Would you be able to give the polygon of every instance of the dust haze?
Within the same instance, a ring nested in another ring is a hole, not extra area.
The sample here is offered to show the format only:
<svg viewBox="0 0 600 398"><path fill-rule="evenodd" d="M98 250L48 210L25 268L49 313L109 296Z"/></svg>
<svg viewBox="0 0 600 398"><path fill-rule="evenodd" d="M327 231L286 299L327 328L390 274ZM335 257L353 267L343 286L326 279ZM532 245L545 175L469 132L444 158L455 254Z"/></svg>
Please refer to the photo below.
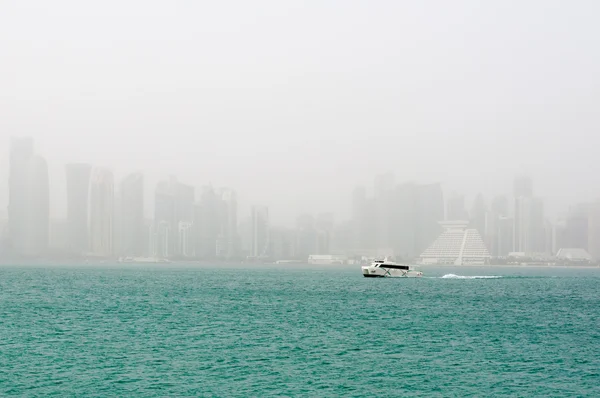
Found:
<svg viewBox="0 0 600 398"><path fill-rule="evenodd" d="M4 219L8 217L10 137L33 137L36 153L48 161L51 219L67 217L66 163L84 163L112 170L117 193L119 182L133 171L144 174L144 218L154 217L156 184L171 177L194 188L197 202L203 186L236 190L239 221L251 216L253 206L267 206L271 226L294 227L301 214L332 213L336 224L353 218L352 194L357 185L366 187L367 196L375 195L375 176L393 172L395 183L441 184L445 197L464 196L467 211L481 192L488 208L496 195L512 195L515 176L529 176L535 196L544 201L544 218L554 223L578 203L595 201L600 195L600 178L597 171L600 93L599 3L594 1L455 1L376 1L261 1L257 2L129 1L56 1L3 1L0 17L0 171L0 207Z"/></svg>

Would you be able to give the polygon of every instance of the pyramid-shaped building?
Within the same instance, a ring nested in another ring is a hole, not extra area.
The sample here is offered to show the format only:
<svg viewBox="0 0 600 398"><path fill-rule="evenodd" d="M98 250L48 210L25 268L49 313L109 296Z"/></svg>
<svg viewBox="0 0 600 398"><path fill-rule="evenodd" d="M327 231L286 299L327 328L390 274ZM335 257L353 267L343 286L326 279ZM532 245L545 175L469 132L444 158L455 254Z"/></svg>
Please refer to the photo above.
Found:
<svg viewBox="0 0 600 398"><path fill-rule="evenodd" d="M446 221L440 223L444 229L442 233L420 256L422 264L468 265L485 264L489 263L491 257L479 233L476 229L468 229L468 221Z"/></svg>

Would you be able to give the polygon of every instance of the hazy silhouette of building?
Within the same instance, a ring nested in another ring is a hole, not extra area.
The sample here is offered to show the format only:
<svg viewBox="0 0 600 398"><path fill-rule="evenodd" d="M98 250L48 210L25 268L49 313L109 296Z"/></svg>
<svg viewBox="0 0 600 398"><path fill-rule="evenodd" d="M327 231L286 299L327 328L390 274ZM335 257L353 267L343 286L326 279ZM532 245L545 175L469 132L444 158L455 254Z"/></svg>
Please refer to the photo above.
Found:
<svg viewBox="0 0 600 398"><path fill-rule="evenodd" d="M493 198L491 204L491 210L497 214L497 215L507 217L509 216L509 201L507 197L503 195L498 195Z"/></svg>
<svg viewBox="0 0 600 398"><path fill-rule="evenodd" d="M486 228L486 215L487 211L485 202L484 198L482 194L478 194L474 200L470 214L470 228L476 229L481 237L485 240Z"/></svg>
<svg viewBox="0 0 600 398"><path fill-rule="evenodd" d="M27 226L26 228L27 234L25 238L26 243L25 250L25 254L30 255L40 255L47 251L49 243L50 212L49 195L49 183L48 168L45 159L39 156L34 156L29 160L27 178L26 208L27 210L26 218Z"/></svg>
<svg viewBox="0 0 600 398"><path fill-rule="evenodd" d="M494 253L491 255L498 257L506 257L509 253L513 251L514 245L514 240L513 236L514 232L514 219L509 217L499 216L498 221L497 243L494 248Z"/></svg>
<svg viewBox="0 0 600 398"><path fill-rule="evenodd" d="M9 245L14 252L23 255L41 255L48 249L49 237L49 184L47 163L42 157L34 155L34 146L33 139L29 137L21 138L12 137L10 143L9 197L8 212L9 219L8 230Z"/></svg>
<svg viewBox="0 0 600 398"><path fill-rule="evenodd" d="M600 201L596 201L590 205L589 209L588 226L588 251L594 261L600 261Z"/></svg>
<svg viewBox="0 0 600 398"><path fill-rule="evenodd" d="M275 260L287 260L299 258L295 251L296 232L292 229L284 228L271 228L269 233L270 249L269 248L270 256Z"/></svg>
<svg viewBox="0 0 600 398"><path fill-rule="evenodd" d="M317 231L315 225L315 220L313 216L309 214L301 214L296 221L296 247L295 252L299 259L306 261L311 254L316 254L317 248Z"/></svg>
<svg viewBox="0 0 600 398"><path fill-rule="evenodd" d="M198 202L195 206L194 223L194 231L196 252L196 256L203 258L211 258L217 256L217 241L220 231L219 217L221 201L212 187L212 185L202 188Z"/></svg>
<svg viewBox="0 0 600 398"><path fill-rule="evenodd" d="M194 190L191 186L178 182L175 177L171 177L166 181L162 181L158 183L155 191L155 215L154 219L155 225L154 229L156 236L160 241L156 245L159 251L158 255L166 257L165 252L172 256L183 256L185 257L193 255L193 231L186 232L185 237L191 241L184 244L180 240L180 225L194 224ZM182 250L184 246L188 248L184 254Z"/></svg>
<svg viewBox="0 0 600 398"><path fill-rule="evenodd" d="M508 199L504 196L495 196L491 203L490 210L485 213L485 236L484 241L492 257L506 257L513 249L513 219L508 217Z"/></svg>
<svg viewBox="0 0 600 398"><path fill-rule="evenodd" d="M353 234L352 243L353 249L360 253L374 248L375 234L372 232L375 227L374 206L373 201L367 198L366 189L363 187L356 187L352 194L352 214Z"/></svg>
<svg viewBox="0 0 600 398"><path fill-rule="evenodd" d="M465 201L463 195L452 194L446 201L446 215L445 219L450 221L457 220L469 220L468 215L465 206Z"/></svg>
<svg viewBox="0 0 600 398"><path fill-rule="evenodd" d="M142 173L137 172L129 175L122 180L120 186L120 239L119 237L121 254L128 256L142 256L144 252L145 239L144 238L144 179Z"/></svg>
<svg viewBox="0 0 600 398"><path fill-rule="evenodd" d="M514 218L513 241L513 251L525 253L545 253L550 251L547 244L543 202L541 199L533 197L533 186L531 178L524 176L517 176L514 181Z"/></svg>
<svg viewBox="0 0 600 398"><path fill-rule="evenodd" d="M155 247L155 252L157 256L166 257L174 253L175 240L173 236L176 232L175 231L176 218L175 211L175 196L170 181L160 181L157 185L155 192L155 197L154 234L157 240Z"/></svg>
<svg viewBox="0 0 600 398"><path fill-rule="evenodd" d="M90 216L89 220L90 234L90 251L93 255L105 257L113 255L114 199L114 180L112 172L108 170L99 168L93 170L90 185Z"/></svg>
<svg viewBox="0 0 600 398"><path fill-rule="evenodd" d="M177 254L184 257L190 257L194 256L195 250L194 246L193 233L193 226L192 222L186 221L179 221L178 226L178 247Z"/></svg>
<svg viewBox="0 0 600 398"><path fill-rule="evenodd" d="M417 203L419 196L419 185L412 183L404 183L396 187L394 194L394 201L395 205L392 214L390 214L390 223L393 227L392 240L392 246L394 250L394 254L397 258L407 260L415 257L421 253L417 253L416 238L417 223L422 213L417 213Z"/></svg>
<svg viewBox="0 0 600 398"><path fill-rule="evenodd" d="M443 192L439 183L433 183L435 184L421 185L418 186L416 206L416 213L415 250L416 255L422 253L439 235L443 231L439 223L444 219L444 207Z"/></svg>
<svg viewBox="0 0 600 398"><path fill-rule="evenodd" d="M25 251L29 225L27 220L28 214L28 202L27 198L29 186L27 181L29 176L29 164L34 152L34 145L32 137L11 137L10 144L9 177L9 201L8 208L9 226L8 230L9 236L9 243L14 251L21 254Z"/></svg>
<svg viewBox="0 0 600 398"><path fill-rule="evenodd" d="M371 229L371 233L375 238L377 252L393 255L393 227L390 221L390 215L394 210L395 205L394 200L394 193L396 185L394 173L389 172L375 177L374 186L374 196L373 200L375 220L374 219L375 228Z"/></svg>
<svg viewBox="0 0 600 398"><path fill-rule="evenodd" d="M239 239L237 227L237 194L231 189L226 188L221 190L218 200L218 216L219 232L217 240L217 256L230 258L236 256L238 253Z"/></svg>
<svg viewBox="0 0 600 398"><path fill-rule="evenodd" d="M567 244L565 247L572 248L578 248L588 250L589 217L591 205L586 203L582 203L571 207L567 216L565 226L566 230Z"/></svg>
<svg viewBox="0 0 600 398"><path fill-rule="evenodd" d="M68 227L69 245L68 249L74 253L81 254L89 251L89 197L90 181L92 166L87 164L78 163L66 165L67 199L67 221Z"/></svg>
<svg viewBox="0 0 600 398"><path fill-rule="evenodd" d="M251 256L256 258L261 257L267 257L270 255L269 250L270 246L269 235L270 230L269 221L269 214L267 206L253 206L251 210L251 223L252 233L251 237L252 241L251 248Z"/></svg>
<svg viewBox="0 0 600 398"><path fill-rule="evenodd" d="M514 242L513 249L516 252L531 253L542 253L546 252L546 241L545 224L542 200L538 198L526 197L516 197L515 202L514 231L513 236Z"/></svg>

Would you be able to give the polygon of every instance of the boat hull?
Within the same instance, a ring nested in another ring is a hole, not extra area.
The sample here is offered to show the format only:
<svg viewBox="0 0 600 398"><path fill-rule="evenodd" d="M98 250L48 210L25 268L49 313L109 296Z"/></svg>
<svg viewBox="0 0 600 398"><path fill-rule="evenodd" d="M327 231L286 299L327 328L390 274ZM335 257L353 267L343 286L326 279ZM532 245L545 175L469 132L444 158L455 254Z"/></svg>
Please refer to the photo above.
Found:
<svg viewBox="0 0 600 398"><path fill-rule="evenodd" d="M390 269L377 267L367 266L362 267L362 272L364 277L373 278L383 278L387 277L398 278L415 278L422 277L422 272L410 269L409 270L397 269Z"/></svg>

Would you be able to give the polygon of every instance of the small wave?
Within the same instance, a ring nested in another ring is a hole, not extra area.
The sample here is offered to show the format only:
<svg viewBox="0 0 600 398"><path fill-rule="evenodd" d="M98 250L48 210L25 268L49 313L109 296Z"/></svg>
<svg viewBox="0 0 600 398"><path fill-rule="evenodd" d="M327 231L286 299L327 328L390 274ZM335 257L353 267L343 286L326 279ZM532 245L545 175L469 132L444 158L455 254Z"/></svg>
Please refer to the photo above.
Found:
<svg viewBox="0 0 600 398"><path fill-rule="evenodd" d="M443 276L440 278L447 279L492 279L503 278L500 276L464 276L452 274L447 274Z"/></svg>

